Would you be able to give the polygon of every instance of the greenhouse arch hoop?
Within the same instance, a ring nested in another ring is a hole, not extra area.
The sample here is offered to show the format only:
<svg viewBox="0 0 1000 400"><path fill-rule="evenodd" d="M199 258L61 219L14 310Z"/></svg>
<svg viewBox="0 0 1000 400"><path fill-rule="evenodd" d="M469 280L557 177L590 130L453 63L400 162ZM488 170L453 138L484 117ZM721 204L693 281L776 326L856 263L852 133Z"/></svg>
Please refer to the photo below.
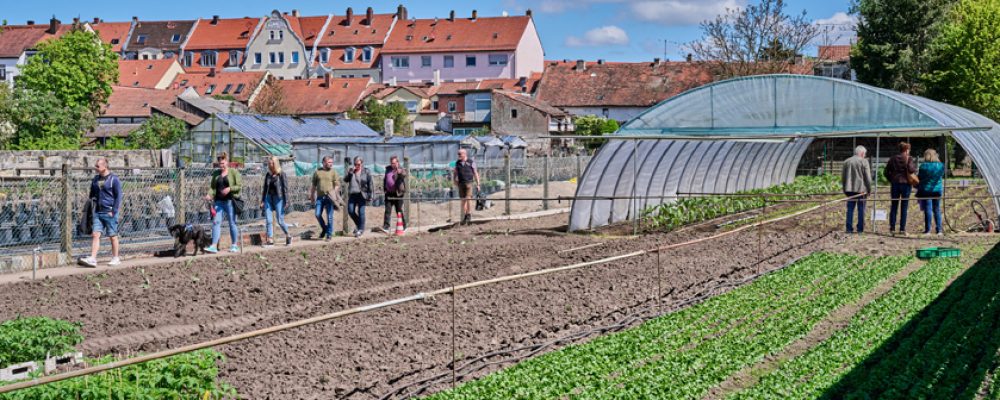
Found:
<svg viewBox="0 0 1000 400"><path fill-rule="evenodd" d="M791 181L807 147L816 137L925 136L951 135L969 153L985 178L991 195L997 195L1000 188L1000 124L970 110L920 97L844 80L817 76L777 74L736 78L717 82L687 91L662 102L630 120L594 156L579 181L576 197L615 197L611 199L578 200L573 203L569 225L571 231L590 229L630 219L647 207L659 204L681 193L730 193L767 187Z"/></svg>

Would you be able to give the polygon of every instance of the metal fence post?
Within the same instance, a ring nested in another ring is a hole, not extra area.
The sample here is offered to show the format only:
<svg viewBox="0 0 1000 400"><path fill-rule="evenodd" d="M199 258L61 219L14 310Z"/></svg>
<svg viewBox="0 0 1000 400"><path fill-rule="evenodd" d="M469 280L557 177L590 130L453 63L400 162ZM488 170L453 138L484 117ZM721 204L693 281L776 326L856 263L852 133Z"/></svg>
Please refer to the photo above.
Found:
<svg viewBox="0 0 1000 400"><path fill-rule="evenodd" d="M549 200L548 200L550 192L549 190L550 174L550 155L547 151L544 158L543 171L543 199L543 210L549 210Z"/></svg>
<svg viewBox="0 0 1000 400"><path fill-rule="evenodd" d="M176 207L175 208L175 220L179 224L186 224L186 202L184 201L185 191L185 185L186 181L185 176L185 167L180 167L177 171L177 182L175 194L176 199L175 200Z"/></svg>
<svg viewBox="0 0 1000 400"><path fill-rule="evenodd" d="M578 154L575 155L576 167L576 172L577 184L578 186L580 182L579 182L582 178L581 173L582 175L581 156Z"/></svg>
<svg viewBox="0 0 1000 400"><path fill-rule="evenodd" d="M349 218L347 205L349 200L349 183L345 182L340 182L341 190L342 192L341 197L344 202L341 212L343 224L342 225L342 234L347 237L348 234ZM351 158L346 156L345 160L344 174L345 178L347 173L352 167Z"/></svg>
<svg viewBox="0 0 1000 400"><path fill-rule="evenodd" d="M510 154L508 150L504 157L504 167L506 172L505 179L505 215L511 215L511 183L512 179L511 164Z"/></svg>
<svg viewBox="0 0 1000 400"><path fill-rule="evenodd" d="M71 197L70 172L70 166L67 162L62 165L62 196L63 202L62 207L61 246L60 250L65 254L67 261L72 260L73 228L72 208Z"/></svg>
<svg viewBox="0 0 1000 400"><path fill-rule="evenodd" d="M406 218L412 220L411 209L411 199L409 187L404 194L404 207L403 207ZM409 175L410 171L410 157L403 157L403 167ZM406 182L407 187L411 184L410 182ZM409 228L409 226L406 227Z"/></svg>

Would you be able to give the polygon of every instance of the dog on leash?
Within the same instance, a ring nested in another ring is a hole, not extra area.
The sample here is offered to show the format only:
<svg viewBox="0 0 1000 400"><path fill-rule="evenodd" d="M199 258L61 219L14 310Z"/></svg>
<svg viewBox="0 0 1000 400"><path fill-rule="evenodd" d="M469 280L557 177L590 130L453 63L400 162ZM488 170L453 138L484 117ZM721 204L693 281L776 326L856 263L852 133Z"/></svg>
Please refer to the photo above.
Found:
<svg viewBox="0 0 1000 400"><path fill-rule="evenodd" d="M211 236L201 226L192 224L175 224L169 228L169 233L176 239L172 253L174 257L179 257L186 254L187 247L188 243L193 242L194 246L193 256L197 255L199 248L204 254L204 248L211 246Z"/></svg>

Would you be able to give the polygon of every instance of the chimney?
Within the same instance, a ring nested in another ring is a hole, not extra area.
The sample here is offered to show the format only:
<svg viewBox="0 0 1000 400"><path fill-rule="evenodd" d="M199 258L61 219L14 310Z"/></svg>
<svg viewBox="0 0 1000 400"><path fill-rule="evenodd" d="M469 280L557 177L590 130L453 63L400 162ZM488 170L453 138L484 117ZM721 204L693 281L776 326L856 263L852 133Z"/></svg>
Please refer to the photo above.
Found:
<svg viewBox="0 0 1000 400"><path fill-rule="evenodd" d="M211 77L215 77L216 75L216 69L215 67L211 67L209 70L208 76Z"/></svg>
<svg viewBox="0 0 1000 400"><path fill-rule="evenodd" d="M598 59L598 65L603 65L605 64L605 60L603 59Z"/></svg>
<svg viewBox="0 0 1000 400"><path fill-rule="evenodd" d="M74 17L73 20L73 26L78 26L80 22L80 18L78 17Z"/></svg>
<svg viewBox="0 0 1000 400"><path fill-rule="evenodd" d="M353 9L349 6L346 11L346 26L351 26L353 17Z"/></svg>
<svg viewBox="0 0 1000 400"><path fill-rule="evenodd" d="M478 13L476 9L472 10L471 18L473 21L477 19L478 17Z"/></svg>
<svg viewBox="0 0 1000 400"><path fill-rule="evenodd" d="M217 25L219 21L219 15L213 15L211 22L211 25Z"/></svg>
<svg viewBox="0 0 1000 400"><path fill-rule="evenodd" d="M328 73L324 74L324 81L326 89L329 89L331 86L331 74L330 72L326 72Z"/></svg>
<svg viewBox="0 0 1000 400"><path fill-rule="evenodd" d="M132 19L132 21L137 23L139 20L140 19L136 16L133 16Z"/></svg>
<svg viewBox="0 0 1000 400"><path fill-rule="evenodd" d="M659 65L661 63L661 59L659 58L654 58L654 65Z"/></svg>
<svg viewBox="0 0 1000 400"><path fill-rule="evenodd" d="M371 26L373 25L374 12L372 7L368 7L366 11L366 25Z"/></svg>
<svg viewBox="0 0 1000 400"><path fill-rule="evenodd" d="M61 21L60 21L53 16L50 20L50 23L49 28L46 32L50 34L56 34L61 23Z"/></svg>
<svg viewBox="0 0 1000 400"><path fill-rule="evenodd" d="M526 90L526 81L527 77L523 76L519 78L517 85L518 86L522 88L522 92Z"/></svg>
<svg viewBox="0 0 1000 400"><path fill-rule="evenodd" d="M436 68L433 72L433 86L436 86L434 87L440 86L441 81L440 76L440 70Z"/></svg>
<svg viewBox="0 0 1000 400"><path fill-rule="evenodd" d="M28 20L27 23L27 25L31 26L35 25L35 21L33 20Z"/></svg>
<svg viewBox="0 0 1000 400"><path fill-rule="evenodd" d="M451 10L449 14L449 16L448 20L450 21L454 21L455 19L455 11L453 10Z"/></svg>
<svg viewBox="0 0 1000 400"><path fill-rule="evenodd" d="M576 62L575 70L580 71L585 71L586 67L586 62L581 59L577 59Z"/></svg>
<svg viewBox="0 0 1000 400"><path fill-rule="evenodd" d="M404 20L408 19L407 10L401 3L397 8L397 12L396 15L398 20Z"/></svg>
<svg viewBox="0 0 1000 400"><path fill-rule="evenodd" d="M693 54L689 53L686 56L686 62L690 62L689 63L693 61Z"/></svg>
<svg viewBox="0 0 1000 400"><path fill-rule="evenodd" d="M95 18L94 16L92 24L93 23L94 24L99 24L100 22L100 18L96 17Z"/></svg>
<svg viewBox="0 0 1000 400"><path fill-rule="evenodd" d="M389 86L397 86L397 79L396 77L393 77L390 79Z"/></svg>
<svg viewBox="0 0 1000 400"><path fill-rule="evenodd" d="M298 10L297 9L293 9L292 12L292 16L298 18L300 15Z"/></svg>
<svg viewBox="0 0 1000 400"><path fill-rule="evenodd" d="M533 16L532 10L529 8L528 8L525 13L526 16L531 17Z"/></svg>

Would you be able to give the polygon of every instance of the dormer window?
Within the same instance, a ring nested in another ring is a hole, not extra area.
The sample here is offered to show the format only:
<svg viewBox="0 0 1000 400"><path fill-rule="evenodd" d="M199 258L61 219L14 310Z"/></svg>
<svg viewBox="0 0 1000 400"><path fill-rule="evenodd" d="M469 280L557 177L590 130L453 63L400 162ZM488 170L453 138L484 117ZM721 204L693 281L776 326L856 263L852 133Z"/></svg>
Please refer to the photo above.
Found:
<svg viewBox="0 0 1000 400"><path fill-rule="evenodd" d="M216 66L217 60L217 53L214 51L205 51L201 53L200 65L207 67L212 67Z"/></svg>
<svg viewBox="0 0 1000 400"><path fill-rule="evenodd" d="M370 46L366 46L363 50L361 61L366 62L370 62L372 58L373 52L373 48Z"/></svg>
<svg viewBox="0 0 1000 400"><path fill-rule="evenodd" d="M116 38L114 38L110 41L112 45L116 45L120 43L120 39Z"/></svg>
<svg viewBox="0 0 1000 400"><path fill-rule="evenodd" d="M238 50L231 50L229 53L229 61L228 65L231 66L237 66L240 64L241 52Z"/></svg>
<svg viewBox="0 0 1000 400"><path fill-rule="evenodd" d="M351 63L354 61L356 49L353 47L349 47L344 50L344 59L345 63Z"/></svg>
<svg viewBox="0 0 1000 400"><path fill-rule="evenodd" d="M183 58L183 62L184 66L189 67L192 65L193 61L193 52L185 52Z"/></svg>
<svg viewBox="0 0 1000 400"><path fill-rule="evenodd" d="M146 43L147 37L146 35L138 35L137 38L136 43L141 45Z"/></svg>
<svg viewBox="0 0 1000 400"><path fill-rule="evenodd" d="M324 64L328 63L329 62L330 50L329 48L325 48L321 50L320 55L320 62Z"/></svg>
<svg viewBox="0 0 1000 400"><path fill-rule="evenodd" d="M171 43L179 43L181 39L181 35L179 34L173 34L171 38Z"/></svg>

